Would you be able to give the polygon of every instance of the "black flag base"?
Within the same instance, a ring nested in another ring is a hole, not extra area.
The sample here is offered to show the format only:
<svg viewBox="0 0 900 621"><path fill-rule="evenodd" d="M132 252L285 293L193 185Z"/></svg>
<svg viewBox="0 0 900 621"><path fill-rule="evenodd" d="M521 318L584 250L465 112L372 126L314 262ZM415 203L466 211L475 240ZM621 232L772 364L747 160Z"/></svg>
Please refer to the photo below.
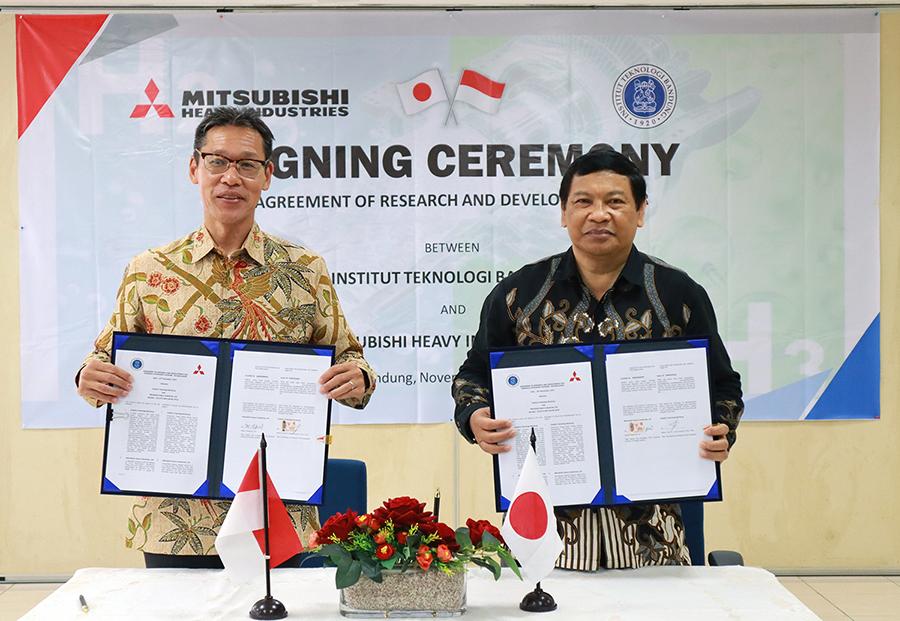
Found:
<svg viewBox="0 0 900 621"><path fill-rule="evenodd" d="M525 595L519 606L521 610L528 612L549 612L557 609L557 605L552 595L546 592L541 589L540 583L537 583L535 589L531 592Z"/></svg>
<svg viewBox="0 0 900 621"><path fill-rule="evenodd" d="M265 620L282 619L287 617L288 613L285 607L279 600L275 599L270 595L268 595L255 603L251 609L249 615L253 619Z"/></svg>

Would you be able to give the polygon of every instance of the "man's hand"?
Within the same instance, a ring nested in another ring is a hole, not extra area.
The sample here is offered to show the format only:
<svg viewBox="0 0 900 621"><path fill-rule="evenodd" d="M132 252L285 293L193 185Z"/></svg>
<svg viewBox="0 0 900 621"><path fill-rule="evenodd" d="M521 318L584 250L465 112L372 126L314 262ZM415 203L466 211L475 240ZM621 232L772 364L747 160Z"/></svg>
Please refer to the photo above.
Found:
<svg viewBox="0 0 900 621"><path fill-rule="evenodd" d="M474 436L479 447L485 452L491 454L496 454L509 451L512 447L504 442L514 437L516 433L510 420L491 418L489 408L485 407L477 410L472 414L469 423Z"/></svg>
<svg viewBox="0 0 900 621"><path fill-rule="evenodd" d="M80 373L77 389L77 393L84 398L90 398L98 400L101 404L116 403L120 397L127 396L132 388L133 380L131 375L116 365L92 359L85 364Z"/></svg>
<svg viewBox="0 0 900 621"><path fill-rule="evenodd" d="M719 423L721 424L709 425L704 428L704 434L713 438L712 440L702 440L700 443L700 456L713 461L722 462L728 458L729 454L729 448L727 439L725 437L729 430L727 424Z"/></svg>
<svg viewBox="0 0 900 621"><path fill-rule="evenodd" d="M326 394L328 398L335 399L362 398L365 393L365 382L362 371L354 362L346 362L332 366L319 378L320 392Z"/></svg>

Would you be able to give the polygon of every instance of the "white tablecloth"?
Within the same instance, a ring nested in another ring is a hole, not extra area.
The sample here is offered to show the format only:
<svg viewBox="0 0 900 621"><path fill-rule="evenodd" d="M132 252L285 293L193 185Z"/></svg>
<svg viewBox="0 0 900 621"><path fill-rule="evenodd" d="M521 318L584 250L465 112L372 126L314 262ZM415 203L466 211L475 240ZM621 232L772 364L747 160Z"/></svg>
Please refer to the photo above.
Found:
<svg viewBox="0 0 900 621"><path fill-rule="evenodd" d="M741 567L653 567L636 570L603 571L594 575L557 570L541 583L544 590L553 595L559 607L555 612L536 615L518 610L518 602L531 588L506 571L496 584L488 572L474 567L468 574L468 611L462 621L518 619L613 620L737 620L818 619L765 569ZM242 586L232 585L219 570L129 569L86 568L77 571L71 579L22 618L32 621L120 619L141 620L171 619L181 621L221 619L246 620L252 603L265 595L264 581ZM272 571L272 594L286 605L291 618L340 619L333 569L280 569ZM91 610L87 615L81 612L78 595L83 594Z"/></svg>

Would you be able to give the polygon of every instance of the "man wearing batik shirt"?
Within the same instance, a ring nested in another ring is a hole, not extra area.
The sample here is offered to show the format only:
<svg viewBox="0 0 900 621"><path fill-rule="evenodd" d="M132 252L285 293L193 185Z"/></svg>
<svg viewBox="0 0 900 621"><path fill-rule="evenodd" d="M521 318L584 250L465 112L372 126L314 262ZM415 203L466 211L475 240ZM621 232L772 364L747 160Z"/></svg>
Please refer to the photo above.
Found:
<svg viewBox="0 0 900 621"><path fill-rule="evenodd" d="M274 167L271 161L273 135L253 109L222 108L215 109L198 125L188 171L191 181L199 187L203 209L203 227L181 239L138 255L128 265L117 295L114 312L76 378L78 393L94 406L115 403L130 391L133 379L126 371L110 363L112 331L156 333L334 345L337 362L320 377L320 391L350 407L364 408L375 387L376 375L363 356L362 348L347 324L323 259L308 249L263 233L253 219L261 193L269 187ZM230 502L173 498L143 498L130 509L126 546L144 551L147 566L221 566L212 545ZM320 527L313 507L287 506L302 541Z"/></svg>
<svg viewBox="0 0 900 621"><path fill-rule="evenodd" d="M565 173L560 186L561 221L572 241L571 249L523 267L497 285L485 300L474 342L452 385L456 423L463 436L490 455L508 451L515 432L510 421L491 419L489 350L496 347L694 336L708 336L715 423L703 429L708 438L700 442L699 452L703 458L721 462L727 458L743 408L739 375L733 369L718 332L714 312L706 291L684 272L637 250L633 243L637 228L643 225L647 203L645 181L633 161L612 150L593 151L576 159ZM603 567L618 568L690 563L678 505L662 504L584 509L569 515L581 536L575 544L567 543L557 562L557 567L590 571Z"/></svg>

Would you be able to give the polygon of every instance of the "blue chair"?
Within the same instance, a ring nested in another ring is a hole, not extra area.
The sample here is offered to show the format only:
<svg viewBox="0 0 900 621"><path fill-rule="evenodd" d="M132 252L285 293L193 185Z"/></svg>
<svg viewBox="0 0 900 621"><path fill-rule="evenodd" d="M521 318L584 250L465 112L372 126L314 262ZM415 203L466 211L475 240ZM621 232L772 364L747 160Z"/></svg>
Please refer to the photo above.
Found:
<svg viewBox="0 0 900 621"><path fill-rule="evenodd" d="M348 508L360 514L367 512L367 481L366 466L363 461L350 459L333 459L329 458L326 465L325 486L323 493L323 501L319 508L320 521L324 523L329 517L339 512L345 512ZM323 559L319 557L312 557L305 553L301 553L301 567L323 567Z"/></svg>
<svg viewBox="0 0 900 621"><path fill-rule="evenodd" d="M689 549L692 565L705 565L704 556L705 552L704 519L704 508L702 502L684 502L680 503L685 532L685 541ZM710 566L738 565L744 565L743 559L740 553L733 551L717 550L709 553L708 560Z"/></svg>

